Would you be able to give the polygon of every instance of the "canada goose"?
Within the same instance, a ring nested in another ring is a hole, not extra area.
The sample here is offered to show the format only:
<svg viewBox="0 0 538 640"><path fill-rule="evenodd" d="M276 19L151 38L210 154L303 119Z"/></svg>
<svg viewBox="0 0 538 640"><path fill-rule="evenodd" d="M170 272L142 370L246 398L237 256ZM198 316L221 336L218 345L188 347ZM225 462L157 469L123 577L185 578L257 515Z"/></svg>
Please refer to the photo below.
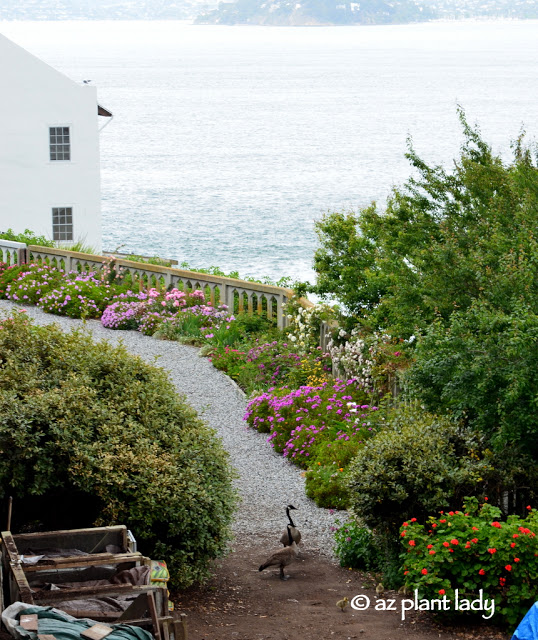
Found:
<svg viewBox="0 0 538 640"><path fill-rule="evenodd" d="M378 597L382 598L384 594L384 587L382 583L379 583L376 587L376 593Z"/></svg>
<svg viewBox="0 0 538 640"><path fill-rule="evenodd" d="M298 545L301 540L301 534L295 525L290 515L290 510L298 510L293 505L289 504L286 508L286 512L289 522L287 526L291 527L291 533L293 541ZM287 529L282 535L280 541L285 547L289 545L289 541Z"/></svg>
<svg viewBox="0 0 538 640"><path fill-rule="evenodd" d="M292 539L291 526L287 524L287 528L289 540L289 544L284 549L280 549L272 554L267 559L259 568L260 572L270 566L279 566L280 570L280 580L286 580L290 577L284 575L284 567L292 563L296 558L298 554L297 546L294 540Z"/></svg>

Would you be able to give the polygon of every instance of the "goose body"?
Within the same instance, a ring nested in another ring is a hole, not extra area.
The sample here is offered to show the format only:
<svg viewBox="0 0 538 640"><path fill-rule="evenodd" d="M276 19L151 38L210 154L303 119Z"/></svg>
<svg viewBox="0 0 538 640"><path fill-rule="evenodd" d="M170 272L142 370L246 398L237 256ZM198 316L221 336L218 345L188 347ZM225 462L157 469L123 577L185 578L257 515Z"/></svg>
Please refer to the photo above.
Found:
<svg viewBox="0 0 538 640"><path fill-rule="evenodd" d="M286 512L289 522L286 529L282 534L280 541L285 547L290 544L289 540L288 529L290 529L291 533L291 537L292 541L298 545L301 540L301 533L295 525L292 519L290 514L290 510L297 510L293 505L289 504L286 508Z"/></svg>
<svg viewBox="0 0 538 640"><path fill-rule="evenodd" d="M287 580L289 576L284 576L284 568L293 562L296 558L298 554L298 549L296 544L291 535L291 528L288 524L288 546L278 550L268 557L264 563L259 568L260 572L271 566L278 566L280 569L280 579Z"/></svg>

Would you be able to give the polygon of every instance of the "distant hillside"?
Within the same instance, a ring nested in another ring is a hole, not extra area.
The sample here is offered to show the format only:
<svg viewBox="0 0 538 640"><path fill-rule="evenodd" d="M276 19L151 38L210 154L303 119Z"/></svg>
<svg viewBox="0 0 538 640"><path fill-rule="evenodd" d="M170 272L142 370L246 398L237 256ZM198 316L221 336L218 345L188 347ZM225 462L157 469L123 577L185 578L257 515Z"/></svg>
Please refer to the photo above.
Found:
<svg viewBox="0 0 538 640"><path fill-rule="evenodd" d="M216 9L204 12L195 21L200 24L253 24L286 25L343 24L390 24L427 21L434 19L495 18L508 18L523 19L538 18L538 0L331 0L238 0L234 2L221 2Z"/></svg>
<svg viewBox="0 0 538 640"><path fill-rule="evenodd" d="M15 0L0 0L0 20L127 20L132 19L145 20L158 19L162 20L171 19L192 19L198 15L202 9L216 6L216 2L205 2L198 0Z"/></svg>
<svg viewBox="0 0 538 640"><path fill-rule="evenodd" d="M239 0L235 2L221 2L217 9L204 13L197 18L196 24L257 24L280 25L353 24L387 24L404 23L429 20L436 17L436 12L427 7L421 6L413 0L359 0L355 2L347 0Z"/></svg>
<svg viewBox="0 0 538 640"><path fill-rule="evenodd" d="M0 20L166 20L170 19L195 20L199 24L257 24L280 25L353 24L389 24L426 21L432 19L491 18L538 19L538 0L294 0L243 0L220 2L216 0L0 0Z"/></svg>
<svg viewBox="0 0 538 640"><path fill-rule="evenodd" d="M490 18L533 19L538 19L538 0L422 0L423 4L429 7L437 13L439 17L445 19Z"/></svg>

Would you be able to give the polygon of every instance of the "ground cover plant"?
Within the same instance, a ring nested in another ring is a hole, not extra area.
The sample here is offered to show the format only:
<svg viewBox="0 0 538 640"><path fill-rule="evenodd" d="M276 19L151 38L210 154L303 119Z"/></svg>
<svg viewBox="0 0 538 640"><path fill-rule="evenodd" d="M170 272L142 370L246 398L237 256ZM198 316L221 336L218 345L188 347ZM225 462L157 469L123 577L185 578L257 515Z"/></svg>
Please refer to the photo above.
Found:
<svg viewBox="0 0 538 640"><path fill-rule="evenodd" d="M318 505L326 507L346 507L349 499L343 478L349 464L358 451L383 424L383 412L372 403L372 396L365 391L364 387L353 380L345 382L324 383L319 387L303 386L293 390L288 387L273 388L251 400L247 406L245 421L260 432L269 434L268 441L274 449L295 464L307 470L307 495L315 500Z"/></svg>
<svg viewBox="0 0 538 640"><path fill-rule="evenodd" d="M81 331L64 333L56 326L35 326L22 311L0 319L0 450L0 497L15 496L22 519L23 504L41 505L28 514L34 522L38 513L43 527L62 518L72 518L72 526L123 523L133 530L143 551L151 556L166 558L175 587L185 587L208 576L210 560L225 553L235 498L231 483L232 475L227 456L215 434L202 423L191 408L176 393L164 372L127 353L124 348L93 342L89 335Z"/></svg>
<svg viewBox="0 0 538 640"><path fill-rule="evenodd" d="M294 343L282 338L266 342L254 337L247 341L241 340L234 347L228 346L217 350L212 353L212 362L215 367L226 372L233 379L250 395L266 390L277 385L287 384L291 387L298 387L304 384L321 384L327 380L331 370L329 358L317 348L314 352L299 354Z"/></svg>

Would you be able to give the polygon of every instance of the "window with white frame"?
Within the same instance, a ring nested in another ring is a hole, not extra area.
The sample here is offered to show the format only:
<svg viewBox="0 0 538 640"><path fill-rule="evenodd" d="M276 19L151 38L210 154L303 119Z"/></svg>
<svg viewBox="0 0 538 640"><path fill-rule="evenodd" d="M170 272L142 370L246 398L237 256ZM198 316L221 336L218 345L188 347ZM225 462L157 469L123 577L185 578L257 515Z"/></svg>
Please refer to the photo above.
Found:
<svg viewBox="0 0 538 640"><path fill-rule="evenodd" d="M52 207L53 236L53 240L64 241L73 241L73 212L72 207Z"/></svg>
<svg viewBox="0 0 538 640"><path fill-rule="evenodd" d="M49 127L49 141L50 161L69 161L71 158L70 133L70 127Z"/></svg>

